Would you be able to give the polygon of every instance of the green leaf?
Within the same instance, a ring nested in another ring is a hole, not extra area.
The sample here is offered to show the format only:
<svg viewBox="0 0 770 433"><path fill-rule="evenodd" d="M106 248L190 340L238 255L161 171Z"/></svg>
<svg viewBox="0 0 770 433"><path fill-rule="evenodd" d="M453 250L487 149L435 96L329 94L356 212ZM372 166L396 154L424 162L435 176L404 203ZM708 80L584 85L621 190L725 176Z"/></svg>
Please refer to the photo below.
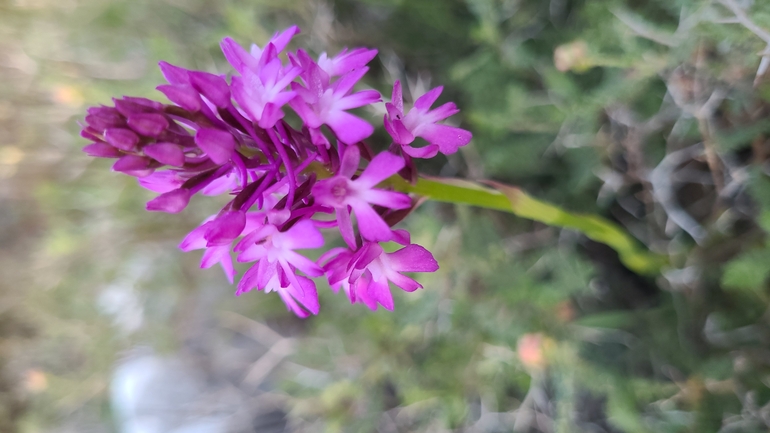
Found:
<svg viewBox="0 0 770 433"><path fill-rule="evenodd" d="M721 281L723 286L729 289L754 291L758 292L764 290L764 284L770 273L770 249L750 251L740 256L732 261L727 265Z"/></svg>

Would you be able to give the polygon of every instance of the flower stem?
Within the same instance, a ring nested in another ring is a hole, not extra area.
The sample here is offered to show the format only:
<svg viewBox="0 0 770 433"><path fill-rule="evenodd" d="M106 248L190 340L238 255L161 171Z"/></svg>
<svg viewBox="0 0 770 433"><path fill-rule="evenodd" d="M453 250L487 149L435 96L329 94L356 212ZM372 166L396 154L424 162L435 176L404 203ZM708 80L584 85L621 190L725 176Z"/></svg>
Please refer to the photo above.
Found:
<svg viewBox="0 0 770 433"><path fill-rule="evenodd" d="M494 182L484 182L493 188L476 183L463 180L422 177L413 185L395 176L387 181L396 190L420 195L432 200L443 202L469 205L512 213L521 217L537 221L553 226L577 230L593 240L610 246L617 252L621 261L630 269L640 274L649 275L657 275L668 262L667 258L649 251L620 226L598 215L574 213L566 211L554 205L535 199L518 188Z"/></svg>

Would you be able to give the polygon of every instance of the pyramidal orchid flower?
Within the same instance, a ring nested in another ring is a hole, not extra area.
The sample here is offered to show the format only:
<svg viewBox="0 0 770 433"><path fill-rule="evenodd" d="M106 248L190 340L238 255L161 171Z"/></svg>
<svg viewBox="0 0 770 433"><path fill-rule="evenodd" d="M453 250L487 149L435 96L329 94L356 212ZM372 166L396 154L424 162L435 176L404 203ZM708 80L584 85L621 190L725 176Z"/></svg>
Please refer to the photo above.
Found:
<svg viewBox="0 0 770 433"><path fill-rule="evenodd" d="M404 109L401 84L399 80L394 83L391 102L386 104L387 113L384 120L385 128L393 139L394 143L401 145L404 152L413 157L420 158L431 158L439 152L446 154L451 154L470 142L472 135L469 131L455 127L436 123L460 112L453 102L448 102L435 109L431 110L430 108L442 92L443 86L436 87L418 98L409 112L405 114ZM426 147L417 148L410 145L417 136L425 139L428 143Z"/></svg>
<svg viewBox="0 0 770 433"><path fill-rule="evenodd" d="M377 155L356 179L351 179L357 170L360 160L360 152L356 146L350 146L344 152L338 174L334 177L317 182L312 191L317 203L335 208L340 231L347 244L354 249L356 243L350 213L351 207L355 214L362 238L372 241L389 241L392 237L391 230L380 215L371 206L376 205L392 209L405 209L411 206L411 200L406 194L373 188L379 183L401 170L404 166L404 160L389 152L384 152Z"/></svg>
<svg viewBox="0 0 770 433"><path fill-rule="evenodd" d="M216 222L216 215L206 219L202 224L187 235L179 245L180 250L187 252L198 249L206 249L201 260L201 268L208 268L219 263L231 284L233 283L234 277L237 273L234 269L232 259L230 254L232 238L229 242L220 242L213 245L207 240L207 235L217 226ZM233 237L233 239L239 236L246 231L251 231L262 225L265 216L258 213L252 213L248 215L244 215L244 223L238 234Z"/></svg>
<svg viewBox="0 0 770 433"><path fill-rule="evenodd" d="M371 49L359 48L348 51L346 47L340 53L330 59L325 52L321 53L317 64L323 71L331 77L340 76L352 71L363 67L377 55L377 50Z"/></svg>
<svg viewBox="0 0 770 433"><path fill-rule="evenodd" d="M376 310L378 304L391 311L394 307L393 300L389 287L389 281L406 292L411 292L423 287L418 282L402 274L404 272L435 272L438 268L438 264L430 252L421 246L414 244L408 244L403 248L391 253L386 253L379 244L372 242L366 242L358 251L354 252L350 250L340 249L330 251L323 259L331 258L323 268L328 277L330 285L337 291L342 286L352 303L365 303L371 310Z"/></svg>
<svg viewBox="0 0 770 433"><path fill-rule="evenodd" d="M353 87L368 71L368 67L362 67L347 73L330 85L330 76L315 63L304 51L300 50L297 56L299 60L294 62L303 66L304 71L301 77L305 83L305 87L296 82L292 83L292 88L298 95L290 101L290 105L314 133L314 143L328 145L328 142L320 141L318 129L324 124L328 125L341 142L347 144L354 144L370 136L374 130L373 126L364 120L345 111L381 101L380 93L371 89L351 94Z"/></svg>
<svg viewBox="0 0 770 433"><path fill-rule="evenodd" d="M382 100L375 90L352 90L368 71L366 64L376 56L377 50L364 48L345 49L331 58L322 52L316 63L303 49L286 53L290 61L285 64L280 55L300 29L296 25L274 35L263 48L254 44L248 51L229 37L221 42L222 51L235 72L231 77L159 62L166 83L156 88L168 101L162 102L132 96L113 99L112 104L88 108L80 135L90 141L82 150L91 157L113 159L112 170L136 177L141 186L159 195L145 204L148 211L182 212L196 196L226 195L229 199L221 210L188 233L179 246L183 251L203 249L202 269L219 264L232 284L238 272L232 257L247 267L237 284L236 296L254 290L277 293L290 311L300 317L318 314L320 307L314 278L326 277L334 291L344 291L352 303L362 303L374 310L380 305L390 310L395 307L389 286L390 282L408 292L423 286L404 273L437 271L439 265L426 249L410 242L408 231L391 227L412 210L413 200L406 194L392 190L388 178L405 175L404 167L414 165L409 157L428 157L439 152L452 153L471 139L468 131L437 123L459 111L452 102L430 110L442 90L439 86L418 99L408 114L404 112L400 83L396 82L384 126L403 151L372 153L364 140L375 131L370 122L347 111ZM300 251L322 248L325 242L320 229L338 232L348 247L331 249L314 261ZM392 240L404 246L396 252L386 252L379 243ZM286 109L292 109L299 119L296 125L284 120ZM417 136L427 140L427 147L411 146Z"/></svg>
<svg viewBox="0 0 770 433"><path fill-rule="evenodd" d="M274 57L285 49L295 35L301 32L298 26L294 25L281 32L276 32L265 47L265 50L261 49L257 44L252 44L250 52L247 51L231 38L228 37L224 38L220 45L225 57L237 72L241 74L248 70L254 73L258 73L261 65L268 63Z"/></svg>
<svg viewBox="0 0 770 433"><path fill-rule="evenodd" d="M296 268L313 278L323 274L323 270L316 263L294 251L296 249L312 249L321 247L324 243L322 235L310 220L302 220L284 232L279 232L276 226L267 224L245 236L234 249L238 252L238 262L258 262L244 276L238 285L237 296L255 288L266 292L279 291L288 308L299 315L296 303L286 301L293 298L313 314L317 314L318 310L317 294L314 283L309 279L296 275Z"/></svg>
<svg viewBox="0 0 770 433"><path fill-rule="evenodd" d="M243 48L230 38L225 38L221 44L224 53L232 65L240 72L241 76L234 76L231 83L234 98L250 120L258 123L261 128L271 128L285 115L280 108L297 95L294 91L284 91L289 85L302 71L302 67L294 66L284 67L278 55L280 49L275 46L273 42L268 43L264 51L258 50L258 57L246 52ZM288 43L288 39L280 42Z"/></svg>

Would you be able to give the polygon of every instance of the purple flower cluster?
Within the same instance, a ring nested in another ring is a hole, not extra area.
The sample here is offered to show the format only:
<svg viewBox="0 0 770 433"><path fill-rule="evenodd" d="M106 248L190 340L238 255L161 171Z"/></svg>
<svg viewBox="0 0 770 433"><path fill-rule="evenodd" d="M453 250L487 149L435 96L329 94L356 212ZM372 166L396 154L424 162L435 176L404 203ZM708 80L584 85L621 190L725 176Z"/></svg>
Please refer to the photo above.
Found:
<svg viewBox="0 0 770 433"><path fill-rule="evenodd" d="M140 185L161 194L146 204L149 211L181 212L197 192L206 195L228 194L232 197L225 207L187 235L179 247L183 250L205 249L200 267L207 268L219 263L232 284L236 272L232 260L233 251L238 262L254 263L238 282L236 296L254 289L277 292L289 309L302 318L320 311L314 278L325 276L335 292L342 288L351 300L376 310L378 304L393 310L389 282L410 293L422 286L404 272L436 272L438 264L428 250L411 242L408 232L390 228L415 206L410 196L380 186L393 175L414 173L413 159L453 153L472 139L469 131L436 123L458 112L453 102L430 110L443 89L438 86L416 100L413 108L405 113L400 83L396 81L383 124L394 141L389 150L375 155L363 141L375 131L373 125L348 111L382 101L377 90L354 91L355 84L363 77L378 51L360 48L329 57L323 52L317 61L302 49L287 53L288 63L279 56L299 30L296 26L274 35L265 48L254 45L248 51L227 37L220 44L225 57L237 72L231 77L189 70L163 62L159 66L168 83L157 87L172 104L133 97L114 98L114 106L90 107L81 136L94 141L83 150L94 157L117 158L112 169L138 178ZM347 247L330 249L315 262L297 251L323 247L322 228L337 228ZM392 241L403 246L395 252L386 252L379 243ZM296 115L296 123L284 120L287 105ZM414 148L415 137L422 137L428 145ZM360 170L362 158L370 162Z"/></svg>

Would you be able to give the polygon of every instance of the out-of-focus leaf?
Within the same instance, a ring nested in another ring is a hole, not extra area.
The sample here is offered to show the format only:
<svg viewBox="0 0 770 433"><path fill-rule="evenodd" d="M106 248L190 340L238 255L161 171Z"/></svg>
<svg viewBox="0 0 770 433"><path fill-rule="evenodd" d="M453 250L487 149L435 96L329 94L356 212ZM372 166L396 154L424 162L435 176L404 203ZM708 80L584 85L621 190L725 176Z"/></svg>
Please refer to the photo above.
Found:
<svg viewBox="0 0 770 433"><path fill-rule="evenodd" d="M764 290L764 284L770 274L770 250L765 249L761 250L750 251L744 254L728 263L722 276L722 283L724 287L732 289L754 291L758 292Z"/></svg>
<svg viewBox="0 0 770 433"><path fill-rule="evenodd" d="M610 312L594 314L582 317L573 322L577 325L589 327L600 328L618 329L623 328L631 324L635 321L634 317L625 311L619 311L615 312Z"/></svg>

